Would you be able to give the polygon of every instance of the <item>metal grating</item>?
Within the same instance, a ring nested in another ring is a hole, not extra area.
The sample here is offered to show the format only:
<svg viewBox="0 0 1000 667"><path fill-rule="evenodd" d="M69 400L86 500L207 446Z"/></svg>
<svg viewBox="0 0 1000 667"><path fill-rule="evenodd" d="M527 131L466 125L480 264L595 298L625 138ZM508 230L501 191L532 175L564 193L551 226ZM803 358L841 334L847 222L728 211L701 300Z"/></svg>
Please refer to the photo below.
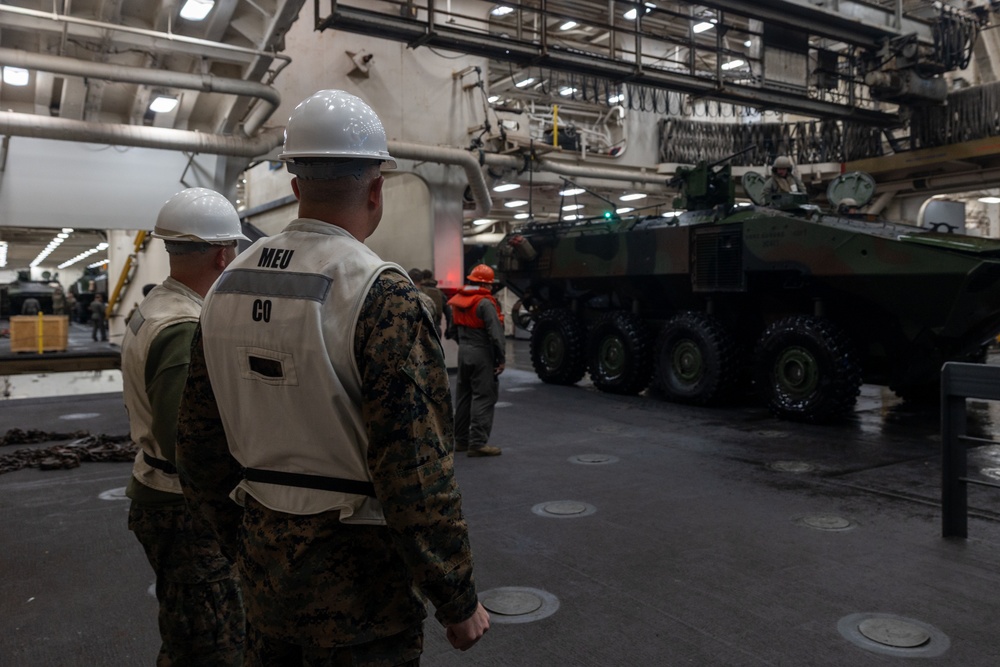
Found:
<svg viewBox="0 0 1000 667"><path fill-rule="evenodd" d="M726 291L745 291L745 275L743 270L742 251L743 246L741 228L737 226L694 230L693 256L692 261L693 269L692 273L693 289L697 292Z"/></svg>

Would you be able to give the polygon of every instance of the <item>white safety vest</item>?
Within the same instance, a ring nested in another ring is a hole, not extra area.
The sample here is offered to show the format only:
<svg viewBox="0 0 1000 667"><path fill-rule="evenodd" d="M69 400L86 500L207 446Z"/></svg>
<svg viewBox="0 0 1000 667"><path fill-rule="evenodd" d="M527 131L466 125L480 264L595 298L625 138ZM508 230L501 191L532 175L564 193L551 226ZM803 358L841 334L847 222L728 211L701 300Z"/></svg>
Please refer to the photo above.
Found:
<svg viewBox="0 0 1000 667"><path fill-rule="evenodd" d="M129 319L122 345L122 366L124 399L129 416L131 440L140 446L133 465L133 476L145 486L165 492L182 494L180 482L171 462L165 460L161 449L152 432L153 411L146 390L145 372L149 349L156 338L166 327L187 322L197 322L202 306L201 296L177 280L168 277L162 284L151 290Z"/></svg>
<svg viewBox="0 0 1000 667"><path fill-rule="evenodd" d="M228 267L206 297L202 320L203 341L207 367L232 455L245 469L245 477L231 497L242 505L246 494L275 511L305 515L337 510L344 523L385 524L384 516L374 493L367 463L368 439L361 413L361 379L354 355L354 332L367 292L380 274L390 268L405 274L398 265L387 263L342 228L315 220L298 219L276 236L258 240Z"/></svg>

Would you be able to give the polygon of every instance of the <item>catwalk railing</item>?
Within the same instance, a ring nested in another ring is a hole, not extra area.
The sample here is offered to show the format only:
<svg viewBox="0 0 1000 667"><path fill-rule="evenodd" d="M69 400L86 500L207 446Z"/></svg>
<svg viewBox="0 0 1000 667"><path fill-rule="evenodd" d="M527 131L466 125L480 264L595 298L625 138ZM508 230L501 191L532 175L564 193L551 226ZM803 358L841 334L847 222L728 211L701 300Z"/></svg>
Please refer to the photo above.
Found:
<svg viewBox="0 0 1000 667"><path fill-rule="evenodd" d="M1000 443L991 439L967 436L967 399L1000 400L1000 366L952 362L944 365L941 378L942 500L942 536L968 538L968 485L977 485L1000 489L1000 484L981 479L976 479L968 477L967 449L969 445L994 445Z"/></svg>

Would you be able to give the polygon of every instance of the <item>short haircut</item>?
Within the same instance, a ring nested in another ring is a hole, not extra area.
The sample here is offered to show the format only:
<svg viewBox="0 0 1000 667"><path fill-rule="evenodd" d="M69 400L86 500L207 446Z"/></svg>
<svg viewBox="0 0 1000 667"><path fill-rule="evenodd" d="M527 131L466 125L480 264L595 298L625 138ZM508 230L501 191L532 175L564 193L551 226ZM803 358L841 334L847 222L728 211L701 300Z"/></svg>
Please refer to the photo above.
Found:
<svg viewBox="0 0 1000 667"><path fill-rule="evenodd" d="M356 179L353 175L330 179L297 178L298 189L301 197L306 200L319 203L336 204L347 206L356 206L362 204L367 197L368 191L373 181L380 176L379 162L369 161Z"/></svg>
<svg viewBox="0 0 1000 667"><path fill-rule="evenodd" d="M205 253L223 246L235 245L235 242L231 243L216 243L183 241L171 241L165 241L165 247L168 254L172 256L190 255L197 253Z"/></svg>

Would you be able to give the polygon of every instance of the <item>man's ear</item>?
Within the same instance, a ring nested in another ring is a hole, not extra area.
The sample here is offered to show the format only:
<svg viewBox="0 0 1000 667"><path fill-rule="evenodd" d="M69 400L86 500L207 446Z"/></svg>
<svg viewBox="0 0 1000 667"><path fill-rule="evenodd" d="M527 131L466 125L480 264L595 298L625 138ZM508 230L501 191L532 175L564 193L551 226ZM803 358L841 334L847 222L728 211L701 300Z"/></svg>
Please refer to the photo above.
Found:
<svg viewBox="0 0 1000 667"><path fill-rule="evenodd" d="M229 264L228 251L231 246L219 246L216 250L213 264L215 268L221 271L225 269Z"/></svg>
<svg viewBox="0 0 1000 667"><path fill-rule="evenodd" d="M380 175L375 179L373 180L368 192L368 202L371 207L376 208L381 204L382 198L382 189L384 182L384 177Z"/></svg>

